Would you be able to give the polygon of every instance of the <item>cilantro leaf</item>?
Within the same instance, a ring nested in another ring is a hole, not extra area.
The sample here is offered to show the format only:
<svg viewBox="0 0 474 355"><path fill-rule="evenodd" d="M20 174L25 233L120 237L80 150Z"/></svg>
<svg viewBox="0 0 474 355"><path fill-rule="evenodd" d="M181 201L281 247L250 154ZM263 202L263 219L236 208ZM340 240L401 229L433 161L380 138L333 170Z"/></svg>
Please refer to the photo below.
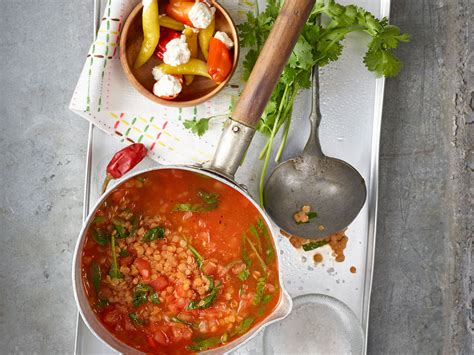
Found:
<svg viewBox="0 0 474 355"><path fill-rule="evenodd" d="M209 127L209 122L212 117L208 117L210 118L205 118L189 120L184 120L183 124L185 128L191 130L192 133L196 134L200 137L206 133Z"/></svg>
<svg viewBox="0 0 474 355"><path fill-rule="evenodd" d="M370 71L375 72L377 76L384 76L389 77L396 76L400 71L402 67L402 64L400 60L388 50L373 50L367 52L364 58L364 63Z"/></svg>

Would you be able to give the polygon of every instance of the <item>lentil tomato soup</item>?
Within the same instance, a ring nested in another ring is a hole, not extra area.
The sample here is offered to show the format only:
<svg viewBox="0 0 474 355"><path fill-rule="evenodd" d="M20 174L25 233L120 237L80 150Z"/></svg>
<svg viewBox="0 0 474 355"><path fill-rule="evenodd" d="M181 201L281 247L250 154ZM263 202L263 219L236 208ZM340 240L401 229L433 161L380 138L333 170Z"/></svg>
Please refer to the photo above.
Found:
<svg viewBox="0 0 474 355"><path fill-rule="evenodd" d="M145 173L122 184L107 198L97 212L88 230L81 259L83 283L91 306L103 325L120 340L142 352L168 354L193 353L217 347L238 338L262 321L275 309L280 297L279 279L274 245L268 229L258 210L243 195L226 185L207 176L184 170L164 169Z"/></svg>

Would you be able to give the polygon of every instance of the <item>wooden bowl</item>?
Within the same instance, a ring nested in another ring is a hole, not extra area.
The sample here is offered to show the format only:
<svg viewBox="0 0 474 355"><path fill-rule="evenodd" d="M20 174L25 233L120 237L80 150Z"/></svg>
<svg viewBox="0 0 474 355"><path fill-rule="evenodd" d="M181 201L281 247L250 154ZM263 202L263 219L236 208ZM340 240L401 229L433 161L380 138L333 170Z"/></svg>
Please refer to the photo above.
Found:
<svg viewBox="0 0 474 355"><path fill-rule="evenodd" d="M213 80L200 76L196 76L192 84L187 86L183 83L183 90L175 100L165 100L158 97L153 94L153 86L155 82L152 73L153 68L162 62L154 54L140 69L134 69L133 64L139 52L143 40L142 19L142 3L140 2L129 15L122 31L120 42L120 60L126 76L129 82L143 95L149 99L161 105L176 107L184 107L195 106L208 100L222 90L229 81L233 74L238 63L239 49L239 42L237 29L230 16L224 8L216 2L212 0L212 6L216 8L215 16L216 24L216 31L222 31L227 33L234 42L233 53L233 67L227 78L221 84L216 84ZM205 60L200 52L200 59ZM164 13L161 6L160 14Z"/></svg>

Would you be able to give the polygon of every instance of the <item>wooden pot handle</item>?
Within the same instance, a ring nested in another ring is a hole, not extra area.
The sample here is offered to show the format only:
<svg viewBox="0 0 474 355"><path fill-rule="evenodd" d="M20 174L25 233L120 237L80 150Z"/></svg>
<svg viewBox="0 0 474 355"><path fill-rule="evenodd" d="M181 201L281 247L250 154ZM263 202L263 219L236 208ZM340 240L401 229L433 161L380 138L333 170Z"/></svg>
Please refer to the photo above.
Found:
<svg viewBox="0 0 474 355"><path fill-rule="evenodd" d="M315 3L315 0L285 0L284 4L264 45L237 104L231 119L254 129L259 120L278 80L298 39L302 29Z"/></svg>

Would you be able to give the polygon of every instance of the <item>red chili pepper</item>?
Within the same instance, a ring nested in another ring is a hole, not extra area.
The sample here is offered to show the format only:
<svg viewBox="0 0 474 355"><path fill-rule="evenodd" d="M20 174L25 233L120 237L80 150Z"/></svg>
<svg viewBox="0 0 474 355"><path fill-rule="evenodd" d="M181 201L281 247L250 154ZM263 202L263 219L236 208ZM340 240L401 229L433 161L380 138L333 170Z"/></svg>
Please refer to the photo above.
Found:
<svg viewBox="0 0 474 355"><path fill-rule="evenodd" d="M115 154L107 166L106 171L106 177L102 189L103 194L106 190L109 182L113 179L117 179L121 177L135 167L147 154L147 149L143 144L139 143L135 143L124 148L116 153Z"/></svg>
<svg viewBox="0 0 474 355"><path fill-rule="evenodd" d="M223 82L229 74L232 68L232 61L229 50L224 43L220 40L215 38L211 38L209 46L208 68L208 72L212 79L217 83Z"/></svg>
<svg viewBox="0 0 474 355"><path fill-rule="evenodd" d="M161 27L160 34L160 39L155 53L160 60L163 60L163 56L166 50L166 45L172 40L178 38L182 35L182 33L165 27Z"/></svg>

